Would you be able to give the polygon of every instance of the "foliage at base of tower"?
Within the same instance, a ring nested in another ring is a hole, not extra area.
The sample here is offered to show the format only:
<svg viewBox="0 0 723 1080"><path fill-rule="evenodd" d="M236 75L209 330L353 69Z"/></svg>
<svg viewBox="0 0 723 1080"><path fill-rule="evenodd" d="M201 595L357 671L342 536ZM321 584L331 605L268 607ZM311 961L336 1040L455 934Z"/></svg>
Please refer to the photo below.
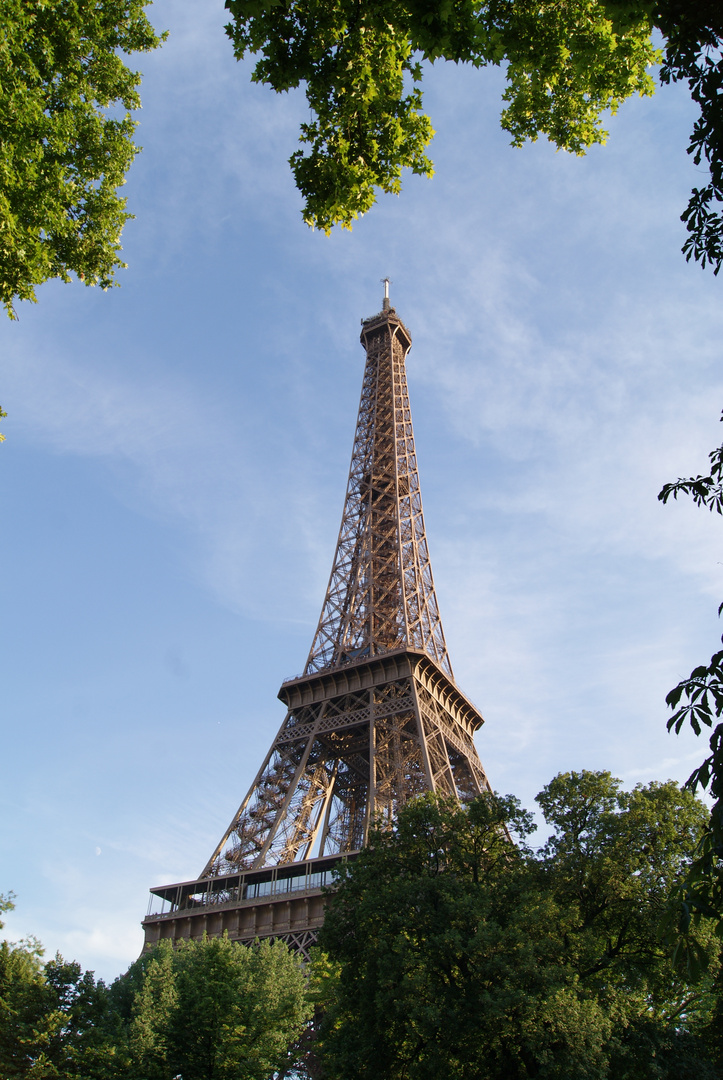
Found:
<svg viewBox="0 0 723 1080"><path fill-rule="evenodd" d="M319 943L337 977L330 982L319 1050L329 1080L508 1080L531 1077L559 1080L657 1078L711 1080L719 1075L710 1038L718 944L704 921L696 929L696 942L709 967L696 984L674 967L657 931L668 893L685 873L705 823L706 808L673 784L652 784L626 793L608 773L560 774L537 798L553 835L537 854L524 845L530 821L511 798L483 796L463 809L427 795L401 810L396 831L375 833L372 844L346 871L329 908ZM503 829L504 824L519 840L514 846Z"/></svg>
<svg viewBox="0 0 723 1080"><path fill-rule="evenodd" d="M0 300L12 318L14 299L35 300L35 287L53 277L68 282L73 272L88 285L111 286L116 268L122 267L120 234L129 216L118 191L138 150L132 140L135 124L130 113L141 105L137 89L141 76L125 66L119 54L152 50L161 43L143 12L148 0L28 0L3 0L0 46Z"/></svg>
<svg viewBox="0 0 723 1080"><path fill-rule="evenodd" d="M252 78L282 92L304 84L313 119L301 126L301 148L290 159L296 182L305 200L304 220L328 233L336 223L347 228L375 202L377 191L399 193L403 168L429 176L434 169L426 151L434 133L429 118L422 112L422 60L505 66L507 80L501 124L517 147L542 135L562 149L578 154L607 139L601 118L633 94L651 95L654 85L648 69L663 58L650 39L654 28L668 39L662 81L686 80L702 114L693 131L689 153L709 167L710 184L694 191L684 218L690 234L685 253L718 269L723 261L723 219L712 207L723 199L723 104L719 91L723 70L720 54L723 26L719 0L556 0L454 0L440 5L417 0L368 0L362 6L354 0L225 0L232 19L227 28L237 59L249 53L259 56Z"/></svg>
<svg viewBox="0 0 723 1080"><path fill-rule="evenodd" d="M181 1074L185 1080L264 1080L289 1063L289 1050L313 1013L306 996L306 983L300 960L280 941L266 941L249 948L223 937L178 943L174 949L167 941L146 954L111 989L111 1000L122 1016L132 1068L130 1075L142 1076L144 1080L168 1080Z"/></svg>

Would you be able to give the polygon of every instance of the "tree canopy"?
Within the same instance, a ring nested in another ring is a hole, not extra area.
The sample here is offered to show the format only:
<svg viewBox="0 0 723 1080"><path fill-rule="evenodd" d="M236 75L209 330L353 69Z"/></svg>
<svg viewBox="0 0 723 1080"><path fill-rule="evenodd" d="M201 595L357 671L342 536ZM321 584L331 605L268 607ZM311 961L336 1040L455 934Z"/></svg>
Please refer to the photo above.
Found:
<svg viewBox="0 0 723 1080"><path fill-rule="evenodd" d="M329 1004L320 1042L325 1077L365 1080L455 1080L513 1080L519 1078L712 1079L718 1075L710 1039L718 945L705 922L697 928L697 944L710 966L695 986L686 973L675 969L657 931L669 891L686 871L706 818L705 807L672 783L639 786L627 793L608 773L581 772L558 775L537 798L552 835L537 853L525 845L530 819L510 797L482 796L464 808L426 796L400 810L396 831L375 833L372 843L345 871L329 909L319 942L337 973L327 992Z"/></svg>
<svg viewBox="0 0 723 1080"><path fill-rule="evenodd" d="M0 40L0 299L12 318L14 299L35 300L35 286L54 277L67 282L73 272L88 285L111 286L116 269L125 265L120 259L120 234L129 216L118 191L138 150L133 141L135 122L130 114L141 105L137 89L141 75L125 66L120 54L152 50L161 43L144 14L146 0L3 0Z"/></svg>
<svg viewBox="0 0 723 1080"><path fill-rule="evenodd" d="M293 1063L294 1046L304 1029L312 1010L300 961L283 943L266 941L249 948L221 937L180 943L175 949L167 942L146 953L109 987L59 956L44 963L42 948L37 941L0 942L0 1075L3 1080L172 1080L180 1075L186 1080L264 1080ZM12 898L0 896L0 913L12 907Z"/></svg>
<svg viewBox="0 0 723 1080"><path fill-rule="evenodd" d="M66 962L58 955L52 960L43 963L43 950L35 938L15 943L0 941L0 1075L6 1080L114 1080L123 1058L111 1036L108 996L104 984L95 980L92 972L83 972L79 964ZM13 908L12 897L0 896L0 912Z"/></svg>
<svg viewBox="0 0 723 1080"><path fill-rule="evenodd" d="M655 85L648 69L663 58L650 37L656 28L667 37L663 81L687 80L702 113L691 138L691 153L710 167L710 185L694 191L684 217L690 233L686 254L721 266L721 219L711 207L723 197L723 108L718 91L723 73L716 49L723 34L723 17L715 0L571 0L563 5L553 0L366 0L363 5L356 0L225 0L232 17L227 29L238 59L249 53L259 56L252 78L282 92L304 84L313 119L301 126L301 147L290 158L297 186L305 198L304 219L328 233L335 224L347 227L374 204L377 191L399 193L403 168L430 176L434 168L426 152L434 131L422 108L422 61L452 60L480 67L505 65L507 82L501 123L517 147L542 135L562 149L578 154L607 138L601 118L633 94L652 94Z"/></svg>
<svg viewBox="0 0 723 1080"><path fill-rule="evenodd" d="M132 966L125 980L118 980L110 992L124 1018L131 1060L145 1080L168 1080L181 1074L185 1080L265 1080L289 1063L289 1050L311 1015L301 963L282 941L263 941L250 948L223 937L178 943L175 948L168 942L162 943Z"/></svg>
<svg viewBox="0 0 723 1080"><path fill-rule="evenodd" d="M395 826L376 829L367 848L341 870L320 937L320 949L307 972L282 941L243 946L224 937L162 944L148 951L109 987L58 956L45 964L36 941L0 944L0 1074L4 1080L233 1080L265 1080L272 1076L322 1076L327 1080L676 1080L719 1080L723 1075L723 991L718 940L705 916L688 928L699 962L696 972L674 963L659 931L670 892L684 882L707 822L707 809L689 792L670 782L640 785L628 792L607 772L560 773L537 797L550 837L537 851L528 846L533 820L514 798L486 794L465 805L427 794L402 807ZM322 1035L313 1044L309 1022L314 1008ZM0 914L10 903L0 896Z"/></svg>

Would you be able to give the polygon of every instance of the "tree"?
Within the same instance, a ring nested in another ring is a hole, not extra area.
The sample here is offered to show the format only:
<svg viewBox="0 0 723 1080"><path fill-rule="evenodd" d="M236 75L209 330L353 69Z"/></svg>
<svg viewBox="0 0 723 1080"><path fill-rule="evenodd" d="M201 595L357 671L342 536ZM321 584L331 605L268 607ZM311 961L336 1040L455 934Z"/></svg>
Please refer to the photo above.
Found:
<svg viewBox="0 0 723 1080"><path fill-rule="evenodd" d="M181 1075L186 1080L265 1080L294 1064L293 1050L313 1011L300 960L280 941L244 946L222 938L178 942L175 948L168 941L147 952L109 987L58 955L44 965L42 948L35 940L0 944L0 1077L4 1080L171 1080ZM12 897L0 897L0 914L12 907Z"/></svg>
<svg viewBox="0 0 723 1080"><path fill-rule="evenodd" d="M0 1074L8 1080L26 1076L36 1062L43 1062L48 1039L47 1020L51 1008L42 974L41 951L35 943L22 943L16 946L4 940L0 945Z"/></svg>
<svg viewBox="0 0 723 1080"><path fill-rule="evenodd" d="M58 953L55 958L44 965L43 973L51 1006L48 1038L46 1076L66 1080L118 1080L125 1075L126 1058L115 1037L116 1027L110 1006L108 989L101 980L96 981L92 971L84 972L77 962L66 962ZM37 1068L31 1074L34 1079Z"/></svg>
<svg viewBox="0 0 723 1080"><path fill-rule="evenodd" d="M116 269L125 265L119 257L121 230L130 216L118 191L138 149L132 139L135 124L130 113L141 105L137 89L141 76L124 65L120 54L155 49L161 42L144 14L145 0L3 0L2 31L0 35L0 248L0 299L12 319L14 299L35 300L35 286L54 277L68 282L72 272L88 285L111 286Z"/></svg>
<svg viewBox="0 0 723 1080"><path fill-rule="evenodd" d="M607 138L600 118L634 93L650 95L655 87L648 68L662 59L650 37L657 28L667 37L663 82L687 79L702 113L690 140L696 164L705 158L712 180L706 188L694 191L684 217L690 234L685 253L719 268L723 255L720 218L710 206L723 198L723 107L718 89L723 79L723 65L714 58L723 34L723 16L716 0L575 0L562 5L554 0L452 0L448 3L409 0L287 0L225 0L232 17L227 29L238 59L249 53L260 56L252 77L281 93L304 83L313 118L301 128L301 143L309 151L298 150L290 160L297 185L305 199L304 220L328 233L335 224L347 227L374 204L377 190L399 193L403 167L428 176L434 171L425 150L433 137L431 122L422 111L422 61L452 60L480 67L506 64L507 84L502 122L516 147L543 134L559 148L578 154Z"/></svg>
<svg viewBox="0 0 723 1080"><path fill-rule="evenodd" d="M42 987L40 950L36 943L22 943L19 947L3 940L0 944L0 1074L10 1080L25 1073L32 1059L29 1047L35 1033L35 1021L42 1012ZM12 894L0 894L0 914L15 908ZM0 929L5 925L0 920Z"/></svg>
<svg viewBox="0 0 723 1080"><path fill-rule="evenodd" d="M147 1080L167 1080L180 1074L186 1080L264 1080L288 1062L288 1051L312 1014L300 961L282 941L263 941L250 948L223 938L179 942L175 947L163 942L133 965L128 975L130 990L120 985L116 1003L125 1014L132 1067Z"/></svg>
<svg viewBox="0 0 723 1080"><path fill-rule="evenodd" d="M109 1036L107 991L102 982L96 983L91 972L83 973L78 963L67 963L59 956L44 964L42 960L43 949L35 939L14 943L0 942L0 1076L7 1080L113 1080L121 1075L118 1070L119 1060L114 1043ZM0 912L13 908L12 897L0 897Z"/></svg>
<svg viewBox="0 0 723 1080"><path fill-rule="evenodd" d="M342 872L340 886L329 907L319 943L338 973L327 991L328 1011L321 1033L321 1054L326 1076L348 1080L392 1080L552 1078L713 1078L716 1074L703 1032L710 1018L716 946L704 924L697 929L699 946L713 966L697 987L673 967L656 931L668 890L684 873L706 817L704 807L672 783L648 785L627 793L606 772L560 775L537 797L553 835L538 854L524 845L531 821L513 799L484 795L463 808L427 795L401 809L395 832L375 832L371 846Z"/></svg>
<svg viewBox="0 0 723 1080"><path fill-rule="evenodd" d="M723 651L718 651L712 656L709 664L698 666L667 695L666 702L673 714L667 722L668 731L674 728L677 734L687 721L698 736L704 725L713 730L710 739L710 754L688 779L686 785L693 793L699 787L709 791L714 801L707 824L697 848L696 855L685 878L674 894L670 915L682 937L680 942L684 956L688 954L687 942L692 918L711 917L717 919L716 932L723 940L723 720ZM710 473L665 484L658 497L665 505L671 497L676 500L679 494L690 496L696 505L723 515L723 445L710 452Z"/></svg>

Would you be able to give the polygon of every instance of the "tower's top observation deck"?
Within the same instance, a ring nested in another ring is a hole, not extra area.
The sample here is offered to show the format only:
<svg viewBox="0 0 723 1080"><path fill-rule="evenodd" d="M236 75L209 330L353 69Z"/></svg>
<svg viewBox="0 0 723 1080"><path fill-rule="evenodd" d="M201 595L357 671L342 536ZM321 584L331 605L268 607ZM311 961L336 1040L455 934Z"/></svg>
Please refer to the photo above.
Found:
<svg viewBox="0 0 723 1080"><path fill-rule="evenodd" d="M361 320L362 330L360 338L362 345L367 348L367 336L371 331L375 331L386 325L395 327L399 335L405 339L405 349L407 353L411 347L412 341L411 335L408 329L397 315L395 308L390 305L389 292L390 278L383 278L385 292L382 311L368 318Z"/></svg>
<svg viewBox="0 0 723 1080"><path fill-rule="evenodd" d="M399 317L394 307L390 307L362 321L362 328L360 340L365 349L368 347L368 340L370 334L388 327L398 336L403 345L406 354L411 347L412 343L411 333Z"/></svg>

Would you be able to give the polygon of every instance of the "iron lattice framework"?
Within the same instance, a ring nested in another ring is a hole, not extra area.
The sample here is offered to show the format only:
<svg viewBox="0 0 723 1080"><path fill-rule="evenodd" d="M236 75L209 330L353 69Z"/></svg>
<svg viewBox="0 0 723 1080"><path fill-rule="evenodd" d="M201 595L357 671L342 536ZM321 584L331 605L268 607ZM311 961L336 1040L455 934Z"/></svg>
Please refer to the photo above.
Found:
<svg viewBox="0 0 723 1080"><path fill-rule="evenodd" d="M146 919L146 942L162 938L226 931L244 941L268 934L295 942L313 933L323 917L322 885L331 879L332 865L365 845L372 820L392 822L399 806L418 793L432 790L464 801L490 788L472 739L484 720L454 682L437 603L425 530L405 367L411 337L386 296L383 311L362 324L361 341L366 351L366 364L342 521L328 588L304 673L283 683L278 697L287 705L286 717L248 793L198 880L151 890L169 909Z"/></svg>
<svg viewBox="0 0 723 1080"><path fill-rule="evenodd" d="M221 875L325 855L352 852L364 846L372 817L392 820L398 805L424 790L439 790L464 800L489 787L471 737L483 720L454 684L434 587L424 522L405 366L412 336L385 299L385 311L363 323L361 341L366 351L366 364L344 508L332 570L320 618L303 676L283 684L279 696L288 706L288 714L248 794L205 869L204 875Z"/></svg>
<svg viewBox="0 0 723 1080"><path fill-rule="evenodd" d="M366 363L345 503L337 547L323 608L305 670L305 674L399 647L411 647L427 652L451 678L452 673L437 603L426 537L404 360L412 344L409 332L391 310L364 323L361 340L366 349Z"/></svg>

